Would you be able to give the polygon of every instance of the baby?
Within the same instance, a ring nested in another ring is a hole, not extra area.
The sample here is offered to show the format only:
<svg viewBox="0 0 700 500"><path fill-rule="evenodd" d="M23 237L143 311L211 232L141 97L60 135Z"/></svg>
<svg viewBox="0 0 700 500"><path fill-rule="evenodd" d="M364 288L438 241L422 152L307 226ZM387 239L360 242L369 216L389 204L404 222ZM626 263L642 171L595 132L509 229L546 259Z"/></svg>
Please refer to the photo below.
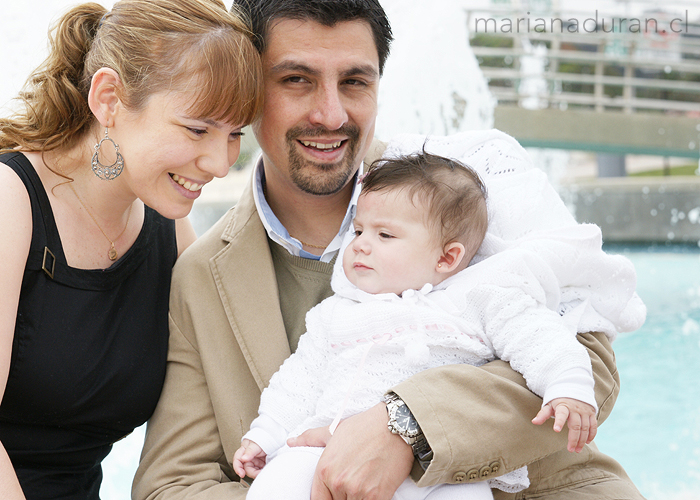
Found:
<svg viewBox="0 0 700 500"><path fill-rule="evenodd" d="M309 499L314 471L323 448L288 447L285 440L312 428L328 426L331 434L341 419L366 410L380 402L391 387L421 370L453 363L483 364L494 359L509 361L525 378L531 390L544 398L544 406L532 422L538 425L555 416L554 430L558 432L569 423L569 451L578 451L595 436L597 410L589 356L557 314L545 306L546 300L537 278L538 260L525 251L513 250L491 256L484 262L467 267L483 240L488 224L485 188L475 171L455 161L424 152L375 162L363 180L353 229L335 266L332 285L335 294L309 311L306 318L307 332L301 337L297 351L288 358L263 392L259 411L234 458L233 468L240 477L256 478L246 499ZM526 467L483 482L418 488L409 477L398 489L393 499L492 499L491 486L513 493L529 486Z"/></svg>

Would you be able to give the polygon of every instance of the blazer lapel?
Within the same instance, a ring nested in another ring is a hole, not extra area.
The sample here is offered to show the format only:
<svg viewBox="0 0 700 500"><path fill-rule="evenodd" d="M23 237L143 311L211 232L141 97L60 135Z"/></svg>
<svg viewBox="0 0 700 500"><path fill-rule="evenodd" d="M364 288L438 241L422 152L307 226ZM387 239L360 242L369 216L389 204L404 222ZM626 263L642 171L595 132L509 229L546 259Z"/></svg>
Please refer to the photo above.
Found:
<svg viewBox="0 0 700 500"><path fill-rule="evenodd" d="M250 183L233 211L233 215L221 237L230 243L209 262L229 322L252 374L261 390L267 386L271 377L291 353L280 309L277 283L266 232L257 213Z"/></svg>

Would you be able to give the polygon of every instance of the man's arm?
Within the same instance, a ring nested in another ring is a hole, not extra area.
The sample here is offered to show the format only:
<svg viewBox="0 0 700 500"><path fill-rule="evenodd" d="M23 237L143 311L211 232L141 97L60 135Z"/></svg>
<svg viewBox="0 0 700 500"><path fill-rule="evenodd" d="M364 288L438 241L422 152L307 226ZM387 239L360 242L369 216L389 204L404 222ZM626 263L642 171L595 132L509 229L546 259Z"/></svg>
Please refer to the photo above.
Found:
<svg viewBox="0 0 700 500"><path fill-rule="evenodd" d="M326 446L315 474L311 500L328 500L332 498L354 498L389 500L413 464L411 475L420 487L443 483L475 482L505 474L566 448L567 436L552 431L547 425L537 426L530 422L542 406L542 399L527 389L524 378L503 361L495 361L479 367L468 365L450 365L423 371L392 389L405 401L418 421L434 453L434 457L425 473L413 458L411 448L387 428L388 417L383 403L345 420L328 441L325 429L313 429L301 435L292 446ZM619 391L619 378L611 345L603 333L578 334L578 339L587 349L590 355L595 382L599 425L609 416ZM372 463L385 464L381 467L361 467Z"/></svg>
<svg viewBox="0 0 700 500"><path fill-rule="evenodd" d="M530 422L542 406L542 400L527 389L524 378L503 361L495 361L480 367L453 365L427 370L416 375L392 389L404 400L420 425L434 453L434 457L425 474L417 467L413 468L413 478L422 486L444 483L467 482L505 474L567 447L567 436L553 432L549 425L537 426ZM596 400L599 406L598 423L602 423L609 415L619 391L619 380L613 350L607 337L601 333L579 334L578 339L588 350L591 359L595 383Z"/></svg>
<svg viewBox="0 0 700 500"><path fill-rule="evenodd" d="M236 477L226 459L198 352L171 317L168 365L164 387L156 411L148 423L146 439L139 467L134 480L132 495L133 500L180 499L232 500L245 498L246 489L242 483L230 481L229 477Z"/></svg>

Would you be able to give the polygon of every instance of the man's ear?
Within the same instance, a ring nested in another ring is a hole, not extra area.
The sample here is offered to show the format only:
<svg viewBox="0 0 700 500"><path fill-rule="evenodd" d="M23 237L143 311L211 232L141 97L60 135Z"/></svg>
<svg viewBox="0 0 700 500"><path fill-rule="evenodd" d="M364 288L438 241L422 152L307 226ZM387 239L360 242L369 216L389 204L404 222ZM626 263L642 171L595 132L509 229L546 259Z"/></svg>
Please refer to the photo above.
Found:
<svg viewBox="0 0 700 500"><path fill-rule="evenodd" d="M454 241L446 245L440 258L439 258L436 270L439 273L448 273L454 271L461 264L466 252L464 245L458 242Z"/></svg>
<svg viewBox="0 0 700 500"><path fill-rule="evenodd" d="M122 85L119 75L112 69L103 67L96 72L92 77L90 90L88 96L88 103L92 112L103 127L112 127L114 123L114 119L117 112L121 105L121 101L119 97L119 91Z"/></svg>
<svg viewBox="0 0 700 500"><path fill-rule="evenodd" d="M363 160L365 167L364 166L365 173L373 162L381 157L385 151L388 144L374 137L371 143L367 153Z"/></svg>

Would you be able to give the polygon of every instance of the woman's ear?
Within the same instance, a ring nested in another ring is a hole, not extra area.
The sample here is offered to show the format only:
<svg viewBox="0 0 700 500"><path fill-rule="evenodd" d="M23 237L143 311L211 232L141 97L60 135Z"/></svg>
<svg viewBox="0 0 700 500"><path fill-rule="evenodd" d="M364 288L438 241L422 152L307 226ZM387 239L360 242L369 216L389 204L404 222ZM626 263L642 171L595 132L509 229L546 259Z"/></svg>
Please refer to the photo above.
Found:
<svg viewBox="0 0 700 500"><path fill-rule="evenodd" d="M104 67L96 72L92 77L90 90L88 96L88 103L92 112L103 127L113 127L115 116L121 105L121 101L119 97L119 90L122 86L120 77L113 69Z"/></svg>
<svg viewBox="0 0 700 500"><path fill-rule="evenodd" d="M446 245L440 258L439 258L436 270L439 273L449 273L458 268L466 253L464 245L458 242L454 241Z"/></svg>

